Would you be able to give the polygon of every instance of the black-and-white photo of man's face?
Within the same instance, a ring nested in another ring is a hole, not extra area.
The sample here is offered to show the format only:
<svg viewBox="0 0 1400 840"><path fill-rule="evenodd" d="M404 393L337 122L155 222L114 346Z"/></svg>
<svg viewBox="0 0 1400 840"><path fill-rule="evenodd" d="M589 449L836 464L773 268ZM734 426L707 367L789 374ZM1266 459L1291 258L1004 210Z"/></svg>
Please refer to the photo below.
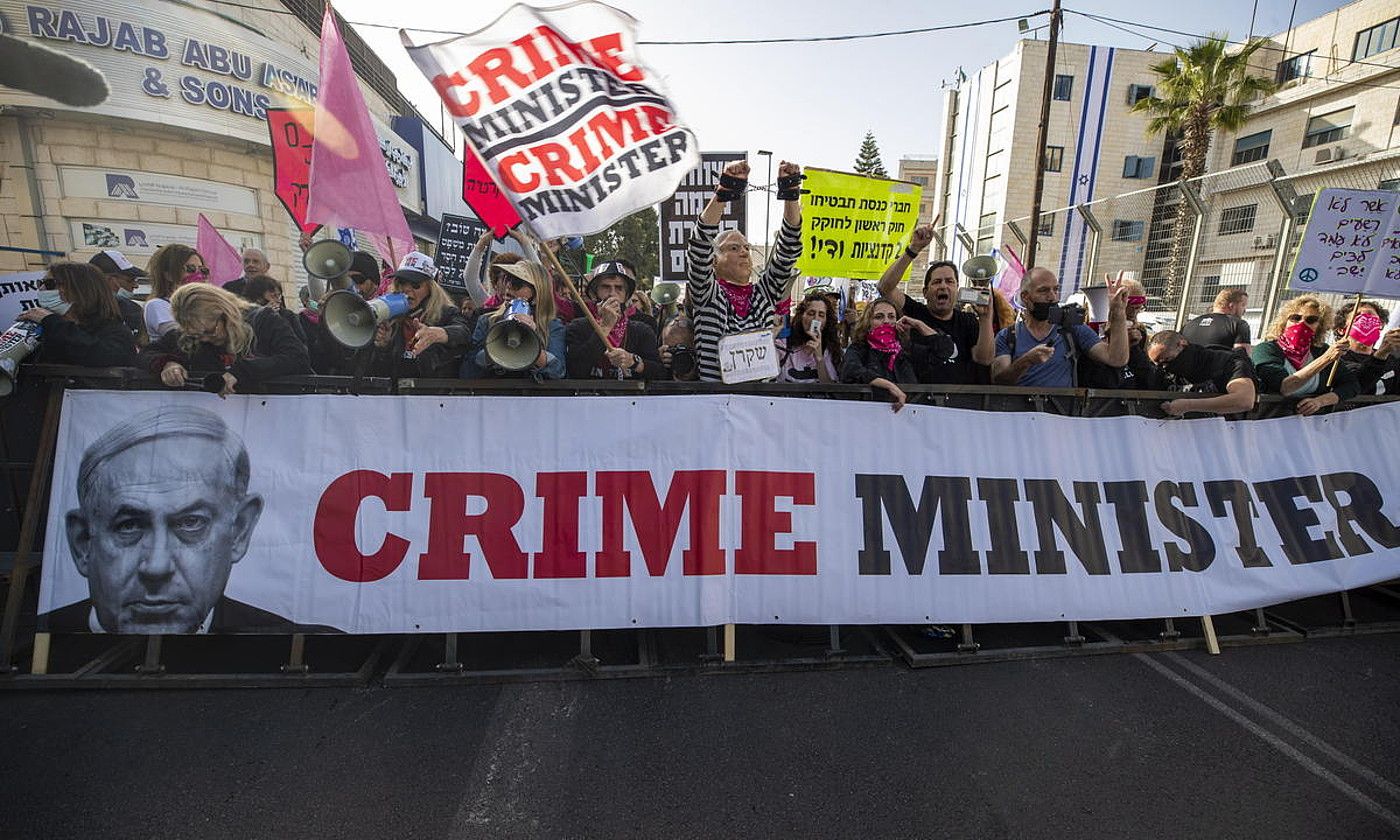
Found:
<svg viewBox="0 0 1400 840"><path fill-rule="evenodd" d="M244 556L263 507L261 497L246 493L246 460L241 441L172 429L168 434L134 443L94 463L78 508L66 514L67 537L78 571L87 579L96 620L106 632L151 634L199 632L222 595L232 566ZM241 456L245 467L239 481L237 462Z"/></svg>

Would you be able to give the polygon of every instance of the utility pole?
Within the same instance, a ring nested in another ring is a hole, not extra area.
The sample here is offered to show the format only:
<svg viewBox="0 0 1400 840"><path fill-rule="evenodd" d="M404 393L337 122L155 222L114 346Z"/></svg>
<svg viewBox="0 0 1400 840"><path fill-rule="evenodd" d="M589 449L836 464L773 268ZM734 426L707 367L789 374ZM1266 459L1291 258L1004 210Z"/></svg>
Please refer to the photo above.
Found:
<svg viewBox="0 0 1400 840"><path fill-rule="evenodd" d="M1044 184L1045 156L1055 75L1055 63L1061 15L1061 0L1053 0L1049 26L1048 43L1040 118L1037 135L1036 154L1036 167L1028 243L1023 263L1028 270L1036 265L1041 210Z"/></svg>

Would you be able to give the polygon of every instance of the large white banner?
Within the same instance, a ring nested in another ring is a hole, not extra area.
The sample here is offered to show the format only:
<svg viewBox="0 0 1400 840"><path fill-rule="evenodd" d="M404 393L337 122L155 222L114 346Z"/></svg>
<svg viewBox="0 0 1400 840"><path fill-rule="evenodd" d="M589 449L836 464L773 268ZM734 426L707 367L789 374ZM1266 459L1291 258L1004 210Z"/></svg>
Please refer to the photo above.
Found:
<svg viewBox="0 0 1400 840"><path fill-rule="evenodd" d="M339 631L361 633L699 626L723 623L957 623L1165 617L1230 612L1400 577L1400 462L1375 444L1400 440L1400 403L1328 416L1228 423L1218 420L1085 419L909 406L896 415L884 404L736 396L612 397L236 396L225 401L197 392L68 392L61 424L40 597L41 625L53 631L186 632Z"/></svg>
<svg viewBox="0 0 1400 840"><path fill-rule="evenodd" d="M402 29L401 38L411 58L437 90L445 106L521 217L542 237L597 233L628 214L666 199L701 158L694 134L678 122L657 74L641 63L637 55L634 18L602 3L580 0L545 9L516 3L479 31L435 43L415 46Z"/></svg>

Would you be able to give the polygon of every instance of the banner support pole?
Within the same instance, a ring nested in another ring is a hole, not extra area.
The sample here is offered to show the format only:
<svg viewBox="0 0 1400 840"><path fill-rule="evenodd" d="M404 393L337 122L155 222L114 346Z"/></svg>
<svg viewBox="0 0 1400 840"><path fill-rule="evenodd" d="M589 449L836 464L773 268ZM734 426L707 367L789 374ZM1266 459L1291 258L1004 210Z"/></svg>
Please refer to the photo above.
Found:
<svg viewBox="0 0 1400 840"><path fill-rule="evenodd" d="M1363 299L1363 293L1358 291L1341 340L1348 341L1350 336L1350 332L1358 311ZM1326 387L1331 387L1339 368L1341 359L1340 356L1332 363L1326 383Z"/></svg>
<svg viewBox="0 0 1400 840"><path fill-rule="evenodd" d="M1214 626L1212 616L1208 614L1200 616L1205 637L1206 645L1208 653L1212 655L1219 655L1221 650Z"/></svg>
<svg viewBox="0 0 1400 840"><path fill-rule="evenodd" d="M567 290L579 305L583 316L587 318L591 326L608 349L615 349L609 338L608 330L604 330L556 256L549 248L545 241L539 237L531 226L529 230L539 243L539 248L561 278Z"/></svg>

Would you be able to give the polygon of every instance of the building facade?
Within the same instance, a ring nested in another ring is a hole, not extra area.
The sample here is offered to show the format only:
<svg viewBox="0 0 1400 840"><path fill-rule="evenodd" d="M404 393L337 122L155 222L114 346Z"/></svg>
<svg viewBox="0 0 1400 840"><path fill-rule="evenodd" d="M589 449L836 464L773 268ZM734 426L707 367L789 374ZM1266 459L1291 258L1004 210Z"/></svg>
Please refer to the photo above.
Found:
<svg viewBox="0 0 1400 840"><path fill-rule="evenodd" d="M101 248L117 248L140 266L163 243L195 243L197 214L203 212L235 247L262 247L292 301L304 278L296 227L274 193L272 157L265 114L269 107L311 107L316 94L321 4L294 0L250 0L240 5L133 0L36 6L0 0L6 31L88 62L106 76L111 96L95 108L73 108L36 95L0 87L0 227L6 238L0 253L0 273L33 271L56 259L86 260ZM379 138L385 164L420 248L433 242L436 228L425 207L424 143L443 143L430 128L413 143L392 128L395 117L422 121L396 88L394 77L343 20L340 25Z"/></svg>
<svg viewBox="0 0 1400 840"><path fill-rule="evenodd" d="M1021 257L1029 234L1037 154L1044 155L1046 167L1036 263L1055 269L1067 294L1088 281L1091 222L1081 213L1064 211L1102 197L1154 187L1162 174L1163 139L1146 133L1147 116L1129 110L1138 99L1152 94L1154 77L1149 67L1163 58L1161 53L1069 43L1057 46L1047 140L1043 150L1036 150L1048 43L1021 39L1010 54L981 68L944 92L944 117L940 135L934 211L943 215L940 232L948 258L958 260L1010 246ZM1102 230L1098 266L1140 268L1146 240L1146 218L1096 218Z"/></svg>
<svg viewBox="0 0 1400 840"><path fill-rule="evenodd" d="M1277 81L1277 92L1254 103L1248 121L1237 131L1220 133L1213 140L1206 169L1223 187L1210 190L1199 265L1188 303L1191 312L1206 311L1221 287L1246 287L1251 293L1251 309L1263 305L1279 248L1297 245L1316 191L1329 187L1400 190L1400 67L1395 66L1400 58L1400 0L1359 0L1269 37L1251 59L1251 72ZM1292 206L1293 223L1288 241L1283 241L1285 208L1272 189L1249 175L1266 161L1275 161L1276 182Z"/></svg>
<svg viewBox="0 0 1400 840"><path fill-rule="evenodd" d="M938 182L938 161L932 156L905 156L898 161L898 180L917 183L922 189L921 199L918 217L920 224L931 222L935 216L935 186ZM916 281L915 286L923 275L930 259L930 251L925 251L913 262L908 276Z"/></svg>

